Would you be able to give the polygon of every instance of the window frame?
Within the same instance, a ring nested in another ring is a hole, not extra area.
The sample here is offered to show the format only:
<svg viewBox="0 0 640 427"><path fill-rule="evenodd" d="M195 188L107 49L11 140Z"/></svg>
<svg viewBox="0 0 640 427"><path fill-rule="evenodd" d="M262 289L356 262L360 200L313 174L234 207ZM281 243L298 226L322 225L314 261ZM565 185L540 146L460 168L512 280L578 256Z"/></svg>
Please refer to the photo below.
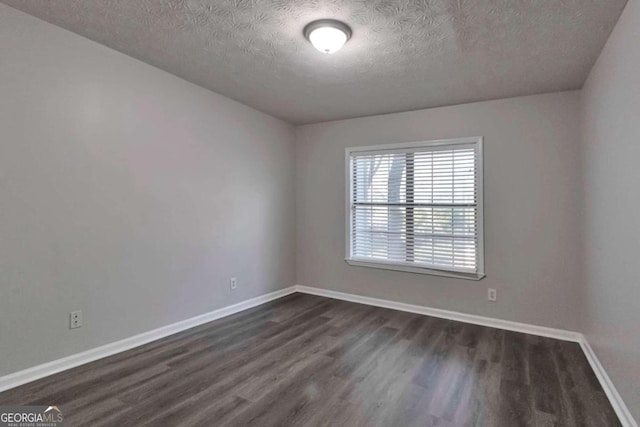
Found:
<svg viewBox="0 0 640 427"><path fill-rule="evenodd" d="M355 147L346 147L345 153L345 260L349 265L432 275L470 280L480 280L485 277L484 248L484 180L483 157L483 136L408 142ZM352 224L353 206L352 165L351 158L353 153L364 152L379 152L430 147L450 146L454 147L458 145L477 145L477 199L476 204L477 208L478 262L478 271L474 273L469 273L443 269L438 269L418 266L409 262L353 259L352 254Z"/></svg>

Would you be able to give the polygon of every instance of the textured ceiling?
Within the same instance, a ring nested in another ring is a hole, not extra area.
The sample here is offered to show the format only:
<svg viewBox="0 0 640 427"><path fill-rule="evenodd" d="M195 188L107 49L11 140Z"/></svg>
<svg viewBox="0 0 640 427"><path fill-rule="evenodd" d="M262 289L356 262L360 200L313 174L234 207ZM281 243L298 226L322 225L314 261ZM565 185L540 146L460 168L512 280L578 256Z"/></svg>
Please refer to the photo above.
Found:
<svg viewBox="0 0 640 427"><path fill-rule="evenodd" d="M400 111L545 92L580 88L625 5L625 0L246 0L0 0L4 3L103 44L219 93L296 124ZM317 18L336 18L348 23L354 30L353 38L335 55L322 55L301 36L304 25Z"/></svg>

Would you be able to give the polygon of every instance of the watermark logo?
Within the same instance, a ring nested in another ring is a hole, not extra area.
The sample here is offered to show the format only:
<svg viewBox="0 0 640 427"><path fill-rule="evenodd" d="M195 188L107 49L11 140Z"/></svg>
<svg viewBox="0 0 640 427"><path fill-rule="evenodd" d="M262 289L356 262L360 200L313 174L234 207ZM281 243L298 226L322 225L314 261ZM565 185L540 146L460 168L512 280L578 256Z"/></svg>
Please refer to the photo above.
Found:
<svg viewBox="0 0 640 427"><path fill-rule="evenodd" d="M0 407L0 427L63 427L63 421L64 419L61 408L57 406L17 406L13 407Z"/></svg>

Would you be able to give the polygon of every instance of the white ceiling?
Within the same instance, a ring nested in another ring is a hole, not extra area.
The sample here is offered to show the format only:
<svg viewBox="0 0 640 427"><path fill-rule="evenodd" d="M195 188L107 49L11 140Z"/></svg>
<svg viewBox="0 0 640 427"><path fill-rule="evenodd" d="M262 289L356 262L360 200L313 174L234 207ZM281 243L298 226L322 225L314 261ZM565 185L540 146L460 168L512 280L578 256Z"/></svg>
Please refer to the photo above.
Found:
<svg viewBox="0 0 640 427"><path fill-rule="evenodd" d="M506 97L580 88L628 0L252 0L0 0L9 5L158 67L199 85L296 124L447 105ZM335 55L322 55L301 36L304 25L318 18L336 18L348 23L354 31L352 39Z"/></svg>

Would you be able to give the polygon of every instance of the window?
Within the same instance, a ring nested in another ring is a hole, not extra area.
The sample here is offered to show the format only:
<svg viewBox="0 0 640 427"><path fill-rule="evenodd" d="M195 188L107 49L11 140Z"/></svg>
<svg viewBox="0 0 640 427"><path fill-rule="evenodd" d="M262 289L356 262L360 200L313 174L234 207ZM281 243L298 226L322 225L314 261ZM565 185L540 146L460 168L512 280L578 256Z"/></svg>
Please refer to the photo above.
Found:
<svg viewBox="0 0 640 427"><path fill-rule="evenodd" d="M347 175L347 263L354 265L457 277L478 280L484 277L483 242L482 155L482 137L352 148L346 149Z"/></svg>

